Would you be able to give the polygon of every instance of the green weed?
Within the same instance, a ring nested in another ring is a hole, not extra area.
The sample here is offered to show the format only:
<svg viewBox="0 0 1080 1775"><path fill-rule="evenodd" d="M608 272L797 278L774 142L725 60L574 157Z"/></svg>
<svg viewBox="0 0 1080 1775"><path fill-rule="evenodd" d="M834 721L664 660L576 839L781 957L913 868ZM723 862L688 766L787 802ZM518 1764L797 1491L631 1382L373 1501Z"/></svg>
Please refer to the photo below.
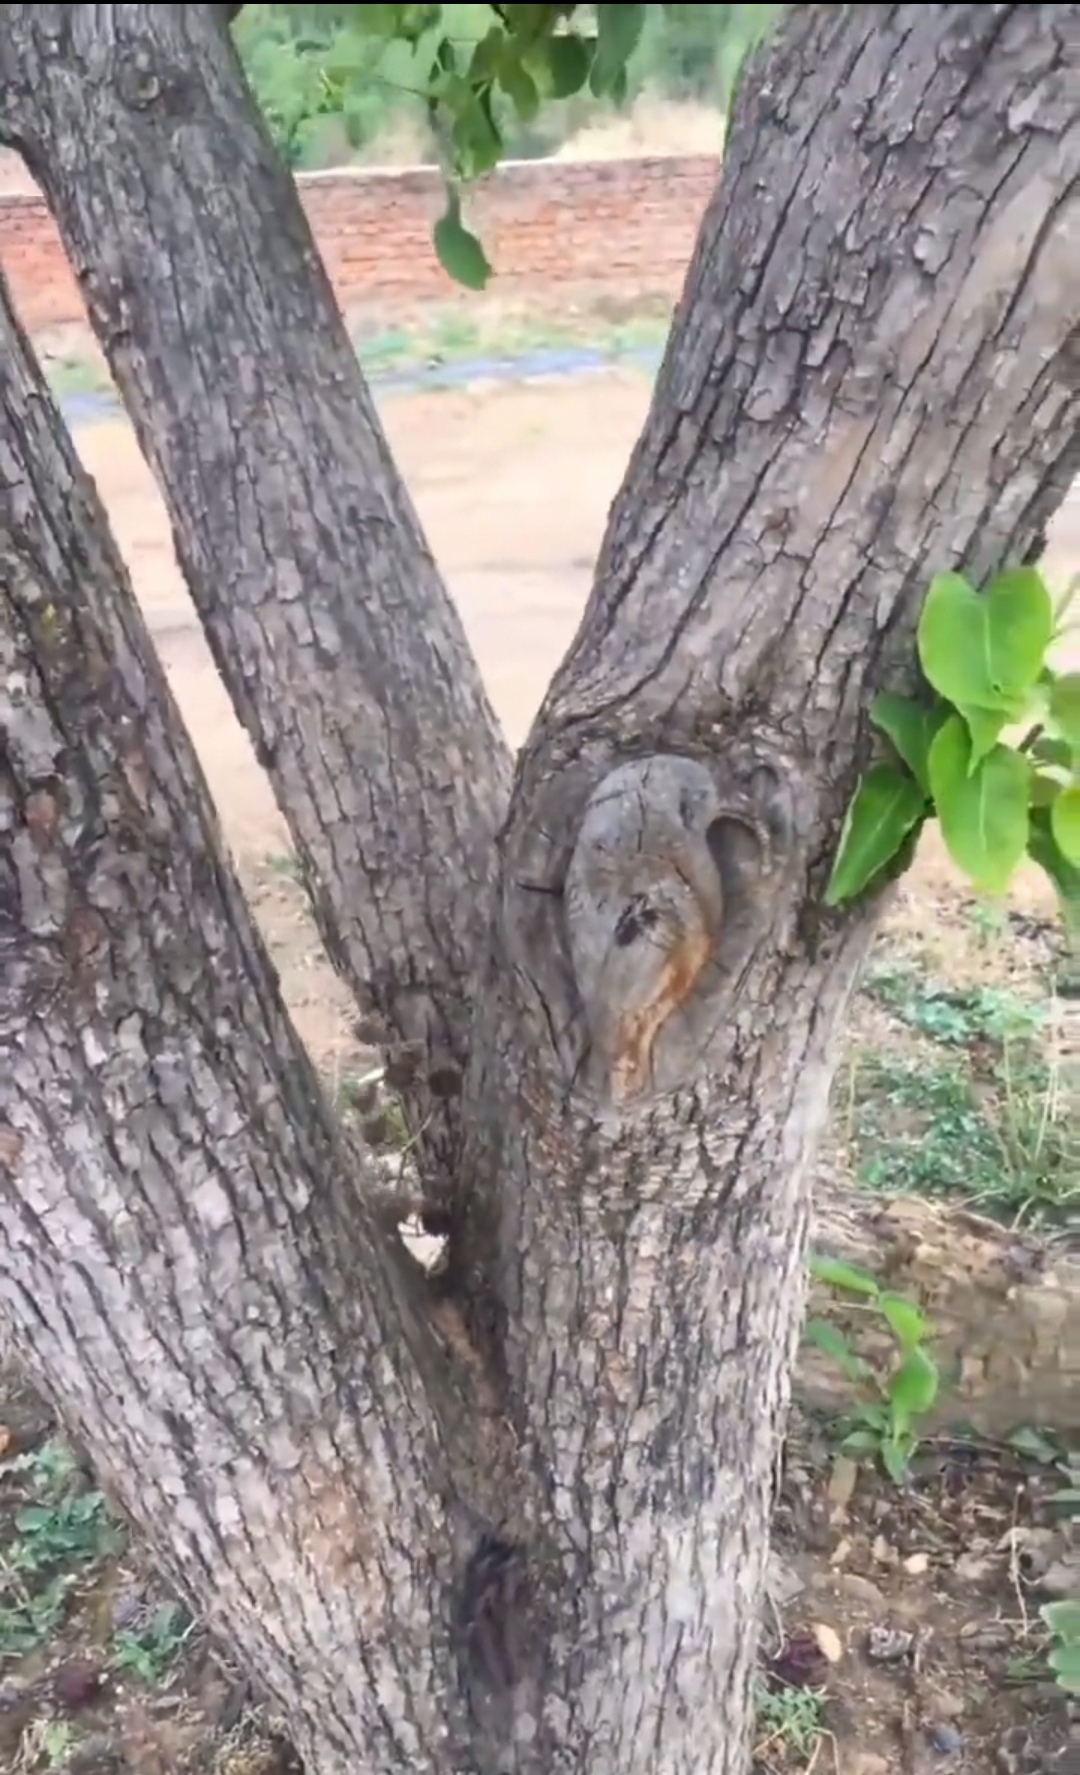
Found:
<svg viewBox="0 0 1080 1775"><path fill-rule="evenodd" d="M1062 1221L1077 1201L1080 1179L1065 1128L1054 1069L1039 1061L1017 1066L1003 1060L991 1080L978 1080L964 1060L935 1065L870 1055L861 1058L853 1082L853 1097L859 1112L852 1125L858 1180L869 1188L918 1194L961 1197L982 1211L1012 1223Z"/></svg>
<svg viewBox="0 0 1080 1775"><path fill-rule="evenodd" d="M856 1350L845 1330L829 1319L811 1317L804 1326L803 1339L832 1360L853 1386L853 1403L841 1422L840 1451L853 1456L877 1458L893 1482L903 1484L919 1442L919 1424L934 1403L939 1389L939 1371L927 1347L934 1332L916 1305L904 1296L882 1289L874 1277L855 1266L815 1254L808 1259L811 1278L845 1298L850 1312L862 1310L890 1334L894 1355L888 1367L873 1364Z"/></svg>
<svg viewBox="0 0 1080 1775"><path fill-rule="evenodd" d="M1033 1002L998 986L950 986L930 979L913 963L895 960L872 971L862 990L892 1018L926 1044L901 1056L878 1049L856 1058L849 1082L851 1139L859 1179L866 1187L920 1194L957 1196L1003 1221L1055 1222L1065 1219L1078 1200L1080 1176L1076 1138L1069 1139L1049 1002Z"/></svg>
<svg viewBox="0 0 1080 1775"><path fill-rule="evenodd" d="M88 1486L69 1451L57 1441L51 1441L0 1466L0 1508L4 1509L5 1542L0 1559L0 1661L24 1657L58 1628L64 1616L72 1593L85 1569L120 1550L124 1531L110 1514L104 1495Z"/></svg>
<svg viewBox="0 0 1080 1775"><path fill-rule="evenodd" d="M760 1682L755 1689L755 1708L758 1731L767 1743L780 1743L796 1756L809 1760L823 1732L824 1690L816 1688L780 1687L772 1690ZM760 1755L763 1745L756 1746L755 1756Z"/></svg>
<svg viewBox="0 0 1080 1775"><path fill-rule="evenodd" d="M266 855L265 862L267 869L277 877L293 881L303 887L305 880L305 872L302 860L296 852L279 853L273 852Z"/></svg>
<svg viewBox="0 0 1080 1775"><path fill-rule="evenodd" d="M159 1686L193 1630L193 1623L187 1611L178 1603L170 1602L159 1607L143 1626L118 1632L113 1640L111 1663L116 1669L132 1673L148 1686Z"/></svg>
<svg viewBox="0 0 1080 1775"><path fill-rule="evenodd" d="M906 1024L939 1045L958 1047L984 1042L996 1047L1021 1046L1030 1049L1046 1026L1046 1006L1027 1002L1008 990L992 987L952 986L928 980L920 969L895 963L872 970L864 986L865 993Z"/></svg>

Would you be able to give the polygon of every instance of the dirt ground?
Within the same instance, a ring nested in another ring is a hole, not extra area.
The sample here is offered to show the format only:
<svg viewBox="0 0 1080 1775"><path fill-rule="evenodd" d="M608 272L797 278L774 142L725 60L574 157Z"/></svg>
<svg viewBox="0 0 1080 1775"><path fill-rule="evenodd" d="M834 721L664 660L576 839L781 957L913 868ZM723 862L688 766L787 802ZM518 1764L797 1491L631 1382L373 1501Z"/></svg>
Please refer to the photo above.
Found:
<svg viewBox="0 0 1080 1775"><path fill-rule="evenodd" d="M759 1720L758 1769L832 1769L839 1775L908 1775L939 1766L980 1775L1065 1775L1066 1713L1044 1680L1038 1609L1064 1534L1050 1502L1062 1450L1045 1435L1022 1451L945 1438L926 1444L903 1487L836 1457L833 1428L797 1423L776 1531L782 1581ZM931 833L906 881L865 986L842 1071L829 1160L876 1186L952 1190L1009 1219L1059 1225L1076 1186L1052 1137L1060 1005L1053 899L1036 872L1024 877L1005 909L973 904ZM15 1383L0 1391L0 1770L275 1775L291 1767L287 1745L236 1674L222 1667L131 1546L121 1543L90 1477L67 1466L45 1411ZM581 612L603 524L649 398L646 376L627 372L387 398L381 404L386 427L510 738L520 743ZM76 443L104 498L176 698L193 732L244 884L260 918L301 1033L333 1086L356 1064L347 1001L321 953L290 863L287 832L215 671L176 567L162 505L125 421L112 420L79 429ZM1057 523L1049 570L1059 580L1080 562L1080 503ZM38 1620L31 1607L41 1572L74 1573L62 1607Z"/></svg>

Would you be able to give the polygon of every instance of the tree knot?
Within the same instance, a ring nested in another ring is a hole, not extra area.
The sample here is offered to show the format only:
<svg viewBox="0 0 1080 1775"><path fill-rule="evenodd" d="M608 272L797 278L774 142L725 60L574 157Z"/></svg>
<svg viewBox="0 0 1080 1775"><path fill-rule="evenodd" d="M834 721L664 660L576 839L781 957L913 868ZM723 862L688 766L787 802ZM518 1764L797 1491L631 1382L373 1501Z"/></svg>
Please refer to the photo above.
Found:
<svg viewBox="0 0 1080 1775"><path fill-rule="evenodd" d="M729 959L728 940L756 897L751 890L769 861L771 823L758 806L763 788L774 803L780 786L773 772L756 770L748 787L721 791L712 767L694 758L665 755L623 763L600 782L586 806L564 886L568 947L589 1040L592 1083L617 1105L639 1096L647 1089L675 1085L691 1065L677 1038L686 1011L711 978L719 980Z"/></svg>

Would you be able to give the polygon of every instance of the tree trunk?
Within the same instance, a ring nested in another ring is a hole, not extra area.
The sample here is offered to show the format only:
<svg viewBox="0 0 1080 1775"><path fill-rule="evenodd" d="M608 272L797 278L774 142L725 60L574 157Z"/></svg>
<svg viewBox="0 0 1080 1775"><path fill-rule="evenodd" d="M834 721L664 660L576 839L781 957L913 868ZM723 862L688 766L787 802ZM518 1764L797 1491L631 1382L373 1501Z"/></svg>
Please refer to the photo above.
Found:
<svg viewBox="0 0 1080 1775"><path fill-rule="evenodd" d="M215 1593L237 1644L283 1702L317 1775L362 1766L443 1766L565 1775L733 1775L744 1766L770 1488L800 1310L811 1155L826 1106L831 1049L878 907L828 914L820 902L842 814L868 746L862 715L875 689L910 679L915 612L929 574L959 561L976 574L1027 550L1076 471L1080 117L1065 58L1080 6L799 7L741 85L721 187L705 222L647 424L610 523L588 612L521 759L498 856L490 844L505 776L489 712L353 368L341 385L343 336L209 7L8 7L0 64L14 98L4 125L44 184L91 295L91 314L169 500L186 572L238 701L272 738L275 785L358 951L385 936L380 1001L403 1033L462 1030L444 996L474 968L471 1038L446 1292L425 1316L389 1249L349 1204L341 1157L232 888L179 786L197 777L141 637L133 671L130 599L97 644L128 697L87 708L51 656L47 612L101 597L70 565L94 555L87 527L47 553L20 507L8 519L5 621L42 681L32 745L10 763L24 835L12 903L21 938L107 928L90 998L79 973L28 1022L44 959L17 998L7 1193L37 1230L0 1246L6 1297L25 1341L37 1334L30 1287L48 1312L39 1361L107 1471L138 1461L127 1503L203 1601ZM8 405L5 440L24 455L0 484L38 480L55 535L86 511L41 468L41 395ZM391 784L407 762L416 802L370 902L342 866L373 826L380 870L399 811L387 788L361 804L360 773ZM159 730L141 822L115 792L128 713ZM317 778L316 763L366 698L381 697L389 766L362 706L356 748ZM242 1504L223 1525L213 1491L250 1471L260 1533L246 1542ZM436 876L446 923L420 958L405 949ZM66 1151L34 1091L75 1078ZM120 1330L161 1367L152 1397L120 1365ZM40 779L68 783L77 818L35 812ZM442 844L421 878L416 840L431 810ZM192 1424L185 1479L164 1398ZM325 617L334 667L311 684ZM105 1398L130 1400L130 1450ZM429 608L452 653L421 643ZM182 1497L180 1529L146 1498ZM494 939L480 885L496 877ZM249 1406L223 1406L224 1373ZM217 1545L216 1569L187 1554Z"/></svg>
<svg viewBox="0 0 1080 1775"><path fill-rule="evenodd" d="M0 1296L18 1351L99 1462L105 1478L187 1595L273 1692L283 1697L316 1775L355 1769L357 1745L380 1767L443 1771L457 1685L451 1631L458 1497L491 1514L483 1480L472 1483L477 1434L416 1298L416 1279L361 1207L323 1094L283 1008L273 972L224 856L208 794L96 499L0 286Z"/></svg>
<svg viewBox="0 0 1080 1775"><path fill-rule="evenodd" d="M428 1076L465 1064L471 968L487 924L492 837L505 810L511 764L459 620L392 460L292 179L253 106L219 8L203 5L52 6L8 6L0 47L1 139L19 148L52 206L97 335L171 515L179 560L224 683L266 769L297 848L326 950L362 1004L407 1051L398 1070L428 1171L453 1164L455 1092L429 1093Z"/></svg>
<svg viewBox="0 0 1080 1775"><path fill-rule="evenodd" d="M1026 558L1079 468L1080 108L1073 76L1080 6L796 7L773 50L745 81L646 424L610 519L586 616L525 747L501 844L497 941L482 993L467 1100L467 1203L483 1268L459 1277L503 1362L528 1465L544 1475L551 1512L578 1553L579 1631L603 1642L574 1699L582 1736L606 1747L598 1765L627 1774L740 1768L775 1454L802 1302L811 1156L825 1115L833 1046L878 908L830 914L821 902L844 811L868 748L860 713L883 685L911 689L917 608L932 573L961 564L979 579L1004 559Z"/></svg>

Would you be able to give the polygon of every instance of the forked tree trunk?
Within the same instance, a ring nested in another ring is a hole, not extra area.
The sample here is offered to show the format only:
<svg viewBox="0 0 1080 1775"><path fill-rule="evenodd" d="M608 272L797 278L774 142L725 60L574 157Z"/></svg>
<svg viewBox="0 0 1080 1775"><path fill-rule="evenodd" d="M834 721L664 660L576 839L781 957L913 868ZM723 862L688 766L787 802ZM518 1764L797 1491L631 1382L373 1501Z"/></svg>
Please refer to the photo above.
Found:
<svg viewBox="0 0 1080 1775"><path fill-rule="evenodd" d="M94 1452L136 1516L286 1706L315 1775L360 1767L642 1775L732 1775L744 1765L770 1485L799 1313L810 1154L825 1110L832 1038L865 950L876 907L828 915L820 902L840 819L867 747L862 712L876 687L909 679L915 611L930 572L961 562L976 574L1027 551L1078 467L1080 132L1074 70L1080 6L800 7L747 78L644 434L615 507L587 614L525 750L496 856L502 756L458 635L459 688L441 686L439 647L407 651L392 605L416 566L414 605L453 627L326 293L296 201L251 113L215 7L8 7L6 129L42 180L91 297L91 315L169 503L187 571L241 715L274 725L273 781L339 922L354 920L358 955L383 929L379 899L353 904L314 783L322 733L353 718L334 698L379 699L382 742L468 838L431 955L387 954L382 1003L426 1039L465 954L477 985L459 1120L467 1150L441 1185L455 1207L448 1292L423 1306L346 1194L339 1153L233 890L179 781L199 779L178 738L142 744L142 816L114 791L131 714L160 736L170 705L146 666L131 670L133 615L114 560L77 584L66 565L91 550L84 503L42 494L59 552L11 505L3 621L43 680L35 727L12 769L19 829L11 915L22 938L103 931L89 957L44 998L53 950L35 948L11 1013L19 1053L3 1187L21 1234L0 1241L5 1310ZM116 699L79 703L42 613L99 609L107 577L118 615L97 646L119 656ZM335 638L331 672L314 644L289 652L289 681L269 679L278 635L327 618ZM454 863L445 847L420 883L407 839L384 890L412 907ZM22 481L49 446L20 398L4 418ZM389 583L364 555L339 569L354 508L398 564ZM111 1330L123 1323L159 1363L160 1394L132 1382ZM64 1148L40 1100L61 1064L77 1077ZM208 1120L198 1082L212 1059L229 1091L225 1121ZM376 793L365 808L382 857L393 806ZM258 982L259 1015L240 1022L243 960ZM224 1371L251 1408L234 1420L217 1403ZM347 451L355 509L334 477L335 440ZM456 749L479 764L481 793L460 782ZM180 1500L178 1544L153 1498ZM226 1524L211 1501L220 1475L232 1484ZM37 813L40 774L64 816ZM188 1553L223 1538L214 1571ZM147 1132L137 1147L120 1125L128 1108ZM89 1251L92 1290L64 1250ZM249 1502L234 1473L265 1476ZM300 313L322 342L295 339Z"/></svg>

